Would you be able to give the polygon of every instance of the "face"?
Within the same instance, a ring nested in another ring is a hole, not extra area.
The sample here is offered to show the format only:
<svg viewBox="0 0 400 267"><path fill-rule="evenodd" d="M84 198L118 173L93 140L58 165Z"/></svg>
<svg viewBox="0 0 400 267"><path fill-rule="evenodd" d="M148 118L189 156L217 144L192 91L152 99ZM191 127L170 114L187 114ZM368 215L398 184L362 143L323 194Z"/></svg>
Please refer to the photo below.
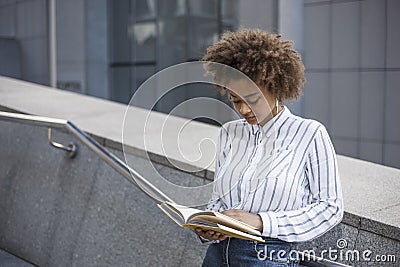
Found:
<svg viewBox="0 0 400 267"><path fill-rule="evenodd" d="M229 83L228 96L234 107L249 124L258 124L264 125L271 117L271 108L274 105L275 99L266 89L261 90L261 87L256 87L248 81L242 80L238 80L236 81L232 81Z"/></svg>

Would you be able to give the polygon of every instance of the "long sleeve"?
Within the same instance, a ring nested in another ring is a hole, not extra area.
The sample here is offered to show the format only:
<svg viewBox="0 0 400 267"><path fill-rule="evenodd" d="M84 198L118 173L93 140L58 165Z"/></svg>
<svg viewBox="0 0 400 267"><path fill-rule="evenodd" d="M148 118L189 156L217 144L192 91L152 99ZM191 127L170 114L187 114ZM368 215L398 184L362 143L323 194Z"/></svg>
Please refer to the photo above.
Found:
<svg viewBox="0 0 400 267"><path fill-rule="evenodd" d="M311 143L306 158L306 175L308 179L310 192L308 204L300 209L290 210L280 210L259 212L263 222L263 235L279 239L290 242L300 242L310 240L320 236L325 233L336 225L342 220L343 214L343 201L335 151L329 136L325 128L321 125Z"/></svg>
<svg viewBox="0 0 400 267"><path fill-rule="evenodd" d="M208 204L206 209L209 210L217 211L221 211L223 204L220 199L220 196L217 190L217 184L216 182L218 174L227 157L227 153L225 145L226 146L227 146L229 142L228 141L229 138L228 133L226 129L227 125L223 125L220 129L217 141L216 148L215 164L214 179L213 190L211 198Z"/></svg>
<svg viewBox="0 0 400 267"><path fill-rule="evenodd" d="M221 167L221 165L225 160L226 156L223 152L224 149L221 146L226 143L226 141L228 137L226 131L225 131L223 126L219 129L219 133L216 146L215 165L214 178L215 179L217 174ZM206 210L220 211L221 207L223 206L220 199L219 195L217 192L216 187L216 183L214 183L213 188L212 196L209 202L208 202ZM198 236L199 239L202 244L206 244L206 245L214 243L219 243L219 241L217 240L210 241L200 236Z"/></svg>

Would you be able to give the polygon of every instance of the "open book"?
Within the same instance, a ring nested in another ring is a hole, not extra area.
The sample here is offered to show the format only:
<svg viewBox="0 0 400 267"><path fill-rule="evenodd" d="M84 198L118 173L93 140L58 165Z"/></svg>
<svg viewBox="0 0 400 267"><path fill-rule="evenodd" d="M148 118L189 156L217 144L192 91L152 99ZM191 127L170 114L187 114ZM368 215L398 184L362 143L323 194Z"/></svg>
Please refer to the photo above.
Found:
<svg viewBox="0 0 400 267"><path fill-rule="evenodd" d="M230 217L218 212L210 211L204 211L168 202L164 202L160 204L157 204L159 208L175 222L182 227L187 228L194 229L198 227L202 228L204 230L211 230L225 234L230 237L233 237L261 242L265 241L260 237L261 233L253 227L249 225Z"/></svg>

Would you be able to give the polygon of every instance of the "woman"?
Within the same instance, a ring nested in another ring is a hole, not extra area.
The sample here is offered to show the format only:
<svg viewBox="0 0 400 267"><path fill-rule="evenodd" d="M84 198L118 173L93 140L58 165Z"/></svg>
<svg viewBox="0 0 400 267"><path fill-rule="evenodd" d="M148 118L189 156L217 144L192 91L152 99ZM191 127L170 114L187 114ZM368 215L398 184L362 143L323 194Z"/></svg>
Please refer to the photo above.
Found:
<svg viewBox="0 0 400 267"><path fill-rule="evenodd" d="M243 79L234 79L225 87L218 86L219 91L227 94L235 109L244 118L226 123L221 129L218 143L213 195L207 209L218 211L255 227L261 232L266 242L262 243L227 237L217 232L196 229L196 233L202 238L212 242L207 252L202 266L298 266L298 262L291 252L294 243L306 241L321 236L341 221L343 214L342 194L334 148L325 127L317 121L306 119L293 115L287 107L281 104L285 100L298 98L305 82L304 67L299 55L292 47L293 42L281 40L280 35L269 33L256 29L243 29L236 32L226 32L218 42L208 48L203 60L223 64L242 72L254 82L260 90L259 94L244 90Z"/></svg>

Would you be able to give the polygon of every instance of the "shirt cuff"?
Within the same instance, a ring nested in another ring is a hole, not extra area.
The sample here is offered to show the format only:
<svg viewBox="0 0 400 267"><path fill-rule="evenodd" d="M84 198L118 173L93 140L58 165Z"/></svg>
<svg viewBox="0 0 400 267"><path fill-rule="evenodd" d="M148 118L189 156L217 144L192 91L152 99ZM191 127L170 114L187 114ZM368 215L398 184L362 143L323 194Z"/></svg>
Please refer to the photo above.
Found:
<svg viewBox="0 0 400 267"><path fill-rule="evenodd" d="M277 214L274 212L269 212L271 211L267 212L261 212L257 214L260 215L260 216L262 220L263 226L262 236L265 236L273 238L277 238L278 234L278 225Z"/></svg>

